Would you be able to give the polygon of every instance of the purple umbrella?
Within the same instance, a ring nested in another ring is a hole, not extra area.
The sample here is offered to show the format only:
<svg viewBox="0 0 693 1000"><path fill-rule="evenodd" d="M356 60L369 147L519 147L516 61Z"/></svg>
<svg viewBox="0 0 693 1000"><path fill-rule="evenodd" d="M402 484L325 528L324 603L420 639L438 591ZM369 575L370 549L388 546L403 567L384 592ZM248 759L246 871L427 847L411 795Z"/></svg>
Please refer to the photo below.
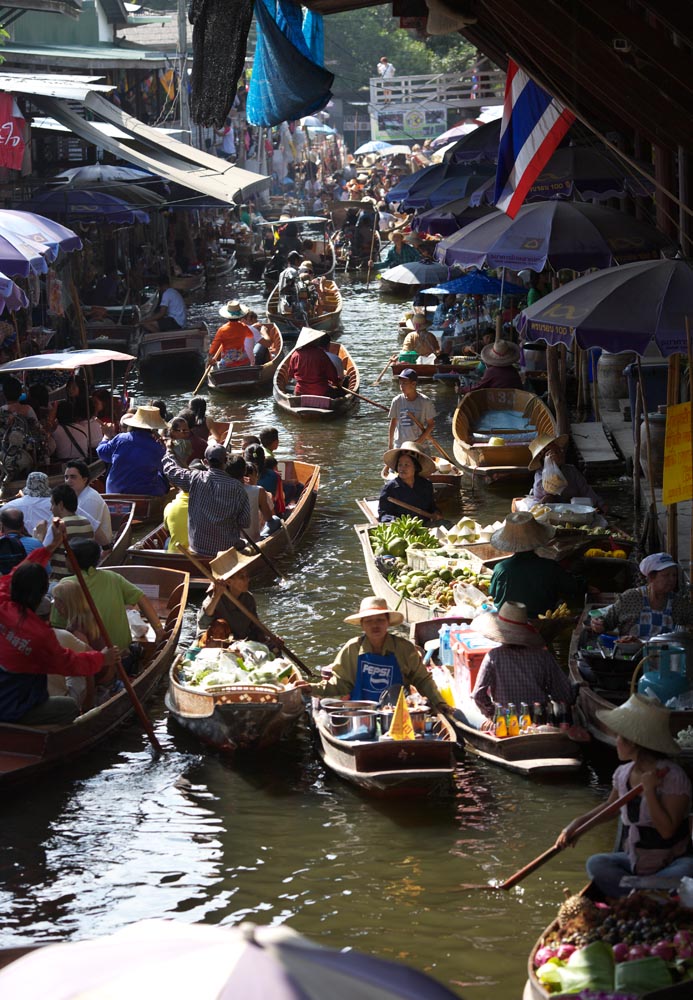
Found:
<svg viewBox="0 0 693 1000"><path fill-rule="evenodd" d="M72 223L80 222L87 223L129 225L149 222L149 215L143 210L135 208L123 200L103 191L86 188L73 188L64 186L42 192L20 206L23 210L46 213L64 218Z"/></svg>
<svg viewBox="0 0 693 1000"><path fill-rule="evenodd" d="M12 312L15 312L23 308L27 308L29 304L29 299L23 290L10 278L0 272L0 313L5 309Z"/></svg>
<svg viewBox="0 0 693 1000"><path fill-rule="evenodd" d="M484 206L470 207L470 198L460 198L418 214L413 218L411 226L414 231L425 233L435 233L444 236L452 235L471 222L495 211L491 206Z"/></svg>
<svg viewBox="0 0 693 1000"><path fill-rule="evenodd" d="M13 277L19 276L26 277L31 273L41 274L47 272L49 264L55 260L61 250L68 252L81 249L82 243L79 237L72 231L47 218L32 213L10 210L0 210L0 270Z"/></svg>
<svg viewBox="0 0 693 1000"><path fill-rule="evenodd" d="M481 126L459 140L454 147L445 154L446 161L456 163L482 162L497 163L500 136L501 120L497 119Z"/></svg>
<svg viewBox="0 0 693 1000"><path fill-rule="evenodd" d="M471 165L456 169L454 175L447 178L440 183L420 189L413 189L400 201L400 210L406 210L434 208L452 200L461 198L477 188L488 175L482 167L477 167L474 173L469 173Z"/></svg>
<svg viewBox="0 0 693 1000"><path fill-rule="evenodd" d="M654 228L616 210L597 205L556 201L524 205L513 220L500 211L468 225L458 233L442 241L436 249L436 258L449 266L454 264L512 268L515 272L527 268L540 272L549 263L554 269L567 268L582 271L592 267L605 268L614 264L646 259L659 255L661 251L673 251L671 240Z"/></svg>
<svg viewBox="0 0 693 1000"><path fill-rule="evenodd" d="M693 271L684 260L658 260L633 263L586 275L555 290L524 310L518 324L529 341L544 340L550 344L576 342L583 349L599 347L610 352L634 351L642 355L653 339L663 356L687 352L685 318L690 313L693 300Z"/></svg>

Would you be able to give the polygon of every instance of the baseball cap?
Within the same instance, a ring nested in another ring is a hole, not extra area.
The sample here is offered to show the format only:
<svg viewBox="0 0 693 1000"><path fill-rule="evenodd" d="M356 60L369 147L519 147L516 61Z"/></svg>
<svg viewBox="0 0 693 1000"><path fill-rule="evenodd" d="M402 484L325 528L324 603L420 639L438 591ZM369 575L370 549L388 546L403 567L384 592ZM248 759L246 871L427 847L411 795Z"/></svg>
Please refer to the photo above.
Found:
<svg viewBox="0 0 693 1000"><path fill-rule="evenodd" d="M399 373L398 376L399 379L405 379L415 381L417 381L418 377L417 373L414 369L410 368L406 368Z"/></svg>
<svg viewBox="0 0 693 1000"><path fill-rule="evenodd" d="M663 552L659 552L648 556L641 561L639 565L640 572L645 576L652 572L659 572L673 566L678 566L677 562L669 553Z"/></svg>
<svg viewBox="0 0 693 1000"><path fill-rule="evenodd" d="M208 447L205 452L204 457L207 462L225 463L227 459L227 452L223 445L216 444Z"/></svg>

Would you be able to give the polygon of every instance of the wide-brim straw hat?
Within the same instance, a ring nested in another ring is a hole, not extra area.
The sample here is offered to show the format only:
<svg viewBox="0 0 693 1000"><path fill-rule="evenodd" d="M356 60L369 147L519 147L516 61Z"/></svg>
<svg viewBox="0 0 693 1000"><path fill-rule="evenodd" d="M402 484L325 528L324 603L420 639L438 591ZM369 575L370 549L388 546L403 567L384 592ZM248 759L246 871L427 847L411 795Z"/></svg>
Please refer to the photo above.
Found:
<svg viewBox="0 0 693 1000"><path fill-rule="evenodd" d="M566 434L555 436L540 434L529 443L528 447L532 456L531 460L528 466L528 471L534 471L540 468L542 464L544 453L551 445L555 444L559 447L564 448L567 444L570 436Z"/></svg>
<svg viewBox="0 0 693 1000"><path fill-rule="evenodd" d="M314 271L314 265L312 261L308 260L303 260L299 266L299 270L307 270Z"/></svg>
<svg viewBox="0 0 693 1000"><path fill-rule="evenodd" d="M488 366L502 367L509 366L518 362L520 355L520 348L515 344L506 340L498 340L483 348L480 355L484 364Z"/></svg>
<svg viewBox="0 0 693 1000"><path fill-rule="evenodd" d="M214 575L215 579L227 581L241 570L249 568L256 563L261 557L257 554L247 555L235 548L231 548L227 550L220 552L215 558L210 561L210 569Z"/></svg>
<svg viewBox="0 0 693 1000"><path fill-rule="evenodd" d="M325 336L325 331L307 327L303 327L301 330L294 349L299 350L308 346L319 340Z"/></svg>
<svg viewBox="0 0 693 1000"><path fill-rule="evenodd" d="M417 459L421 467L420 476L428 477L437 470L435 464L431 457L424 452L416 442L404 442L401 446L389 450L384 453L383 458L384 463L393 471L397 471L396 467L401 454L408 454Z"/></svg>
<svg viewBox="0 0 693 1000"><path fill-rule="evenodd" d="M231 300L226 303L226 305L219 308L218 313L220 317L231 319L240 319L248 313L249 309L238 300Z"/></svg>
<svg viewBox="0 0 693 1000"><path fill-rule="evenodd" d="M134 414L129 414L123 417L121 421L124 425L138 429L151 430L153 431L166 429L167 425L166 421L162 417L160 411L157 407L149 406L139 406Z"/></svg>
<svg viewBox="0 0 693 1000"><path fill-rule="evenodd" d="M378 616L384 614L388 615L389 624L392 626L400 624L404 621L404 615L399 612L390 610L385 599L372 596L362 599L360 606L359 611L348 616L344 619L345 623L351 624L359 627L363 618Z"/></svg>
<svg viewBox="0 0 693 1000"><path fill-rule="evenodd" d="M506 518L501 528L492 534L490 540L491 544L500 551L515 553L534 550L544 545L554 537L556 529L551 525L539 523L529 511L519 511L509 514Z"/></svg>
<svg viewBox="0 0 693 1000"><path fill-rule="evenodd" d="M527 609L525 605L517 602L505 602L497 612L486 612L473 620L473 628L492 641L510 645L517 645L535 647L543 647L545 643L541 635L528 621Z"/></svg>
<svg viewBox="0 0 693 1000"><path fill-rule="evenodd" d="M415 314L407 318L405 324L406 329L413 331L417 329L427 328L431 325L431 321L428 317L421 313L415 313Z"/></svg>
<svg viewBox="0 0 693 1000"><path fill-rule="evenodd" d="M636 744L649 750L669 755L680 754L681 748L671 735L670 728L671 712L654 699L638 694L633 694L625 703L617 708L597 711L597 718L613 732Z"/></svg>

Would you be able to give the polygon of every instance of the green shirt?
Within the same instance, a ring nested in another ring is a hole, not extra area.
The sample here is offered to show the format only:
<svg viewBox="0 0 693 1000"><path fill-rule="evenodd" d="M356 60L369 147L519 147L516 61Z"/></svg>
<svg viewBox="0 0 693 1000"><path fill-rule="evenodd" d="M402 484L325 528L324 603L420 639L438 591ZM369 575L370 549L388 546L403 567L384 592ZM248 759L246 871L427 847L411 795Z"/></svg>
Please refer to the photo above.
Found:
<svg viewBox="0 0 693 1000"><path fill-rule="evenodd" d="M586 586L583 578L574 576L563 569L556 561L540 557L533 551L517 553L509 558L503 560L496 565L492 578L489 592L498 609L508 600L525 604L529 618L534 618L550 609L554 609L562 600L568 602L578 599L582 603Z"/></svg>
<svg viewBox="0 0 693 1000"><path fill-rule="evenodd" d="M122 650L126 650L132 641L131 633L126 611L128 606L136 606L143 595L142 591L117 573L109 570L91 568L82 574L105 626L112 644ZM66 623L54 607L51 614L51 624L58 627L65 627Z"/></svg>

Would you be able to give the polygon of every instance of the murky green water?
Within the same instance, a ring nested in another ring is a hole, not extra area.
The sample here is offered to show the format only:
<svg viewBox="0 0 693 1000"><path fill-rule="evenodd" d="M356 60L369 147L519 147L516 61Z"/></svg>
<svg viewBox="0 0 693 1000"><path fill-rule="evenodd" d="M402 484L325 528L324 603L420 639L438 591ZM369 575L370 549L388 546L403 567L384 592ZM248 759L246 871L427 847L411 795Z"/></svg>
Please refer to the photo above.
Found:
<svg viewBox="0 0 693 1000"><path fill-rule="evenodd" d="M337 947L353 946L378 955L397 958L431 972L466 998L520 997L529 947L555 912L564 885L577 889L584 881L584 858L594 850L609 847L610 831L597 831L507 895L455 891L458 884L506 877L548 847L567 820L596 803L604 788L590 772L556 785L530 783L472 758L460 763L455 795L440 803L380 804L362 797L323 770L306 729L278 753L241 766L206 753L167 724L162 694L149 706L167 755L154 760L136 726L121 731L111 745L3 803L0 943L95 936L141 918L168 916L187 921L234 924L246 919L289 925L318 941ZM354 526L361 518L353 500L378 492L382 453L387 443L387 414L363 403L353 418L322 426L288 421L267 397L229 406L220 398L212 400L211 412L234 421L238 435L271 423L280 426L280 455L294 455L322 465L322 487L311 527L294 559L284 564L289 582L256 592L260 615L305 660L319 667L353 632L342 620L369 590ZM388 403L394 389L388 377L377 388L370 385L397 343L395 324L401 308L354 283L345 287L344 341L362 370L362 390L378 402ZM486 521L505 515L512 493L463 493L464 509ZM456 396L447 388L434 386L439 441L450 446L450 420ZM164 392L172 404L179 402L197 379L183 373L183 383L139 388L140 402ZM257 308L263 301L241 284L243 299ZM214 303L200 309L214 322Z"/></svg>

